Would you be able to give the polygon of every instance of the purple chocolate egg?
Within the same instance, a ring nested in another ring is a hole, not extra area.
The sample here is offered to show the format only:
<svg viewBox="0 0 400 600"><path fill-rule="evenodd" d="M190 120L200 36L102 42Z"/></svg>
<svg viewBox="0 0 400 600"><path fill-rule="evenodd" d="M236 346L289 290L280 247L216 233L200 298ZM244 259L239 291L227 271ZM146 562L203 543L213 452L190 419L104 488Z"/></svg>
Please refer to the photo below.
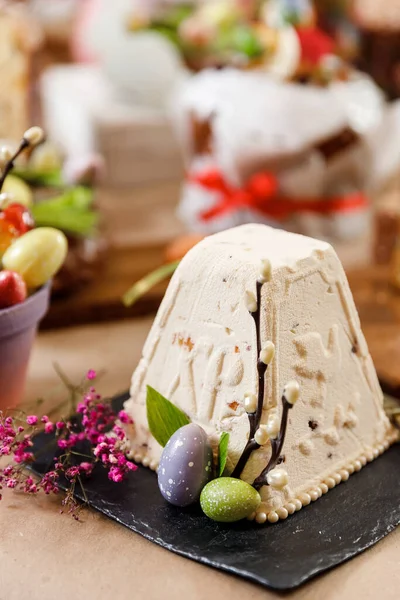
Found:
<svg viewBox="0 0 400 600"><path fill-rule="evenodd" d="M197 501L203 488L212 478L212 464L213 456L211 447L206 433L199 425L191 423L182 427L174 433L163 450L158 471L158 484L162 495L171 504L182 507L187 506Z"/></svg>

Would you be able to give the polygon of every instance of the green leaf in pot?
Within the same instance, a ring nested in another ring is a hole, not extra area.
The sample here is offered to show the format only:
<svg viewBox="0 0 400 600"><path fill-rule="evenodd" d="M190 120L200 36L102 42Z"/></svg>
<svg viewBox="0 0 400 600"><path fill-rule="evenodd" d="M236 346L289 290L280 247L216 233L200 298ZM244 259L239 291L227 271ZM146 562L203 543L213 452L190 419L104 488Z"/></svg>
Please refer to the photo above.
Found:
<svg viewBox="0 0 400 600"><path fill-rule="evenodd" d="M36 187L62 187L65 185L63 180L61 168L45 171L40 171L34 168L18 166L14 168L13 172L15 175L29 184Z"/></svg>
<svg viewBox="0 0 400 600"><path fill-rule="evenodd" d="M49 226L57 228L69 234L78 235L87 237L95 234L98 226L99 216L97 212L92 208L93 200L93 191L84 187L75 187L67 190L61 195L54 198L37 203L32 208L32 214L36 222L37 226Z"/></svg>

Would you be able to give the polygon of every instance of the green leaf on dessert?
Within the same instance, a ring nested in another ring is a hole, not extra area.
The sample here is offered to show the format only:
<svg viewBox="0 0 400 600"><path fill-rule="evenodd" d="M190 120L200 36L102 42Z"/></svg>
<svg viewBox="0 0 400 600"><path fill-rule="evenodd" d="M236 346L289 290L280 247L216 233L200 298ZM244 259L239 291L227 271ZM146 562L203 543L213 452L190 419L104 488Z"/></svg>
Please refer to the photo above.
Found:
<svg viewBox="0 0 400 600"><path fill-rule="evenodd" d="M127 307L131 306L154 286L173 274L178 266L180 261L175 261L162 266L135 283L123 296L122 299L123 304Z"/></svg>
<svg viewBox="0 0 400 600"><path fill-rule="evenodd" d="M221 477L224 471L226 464L228 455L229 433L223 432L221 435L219 442L219 459L218 472L218 476Z"/></svg>
<svg viewBox="0 0 400 600"><path fill-rule="evenodd" d="M151 433L158 443L164 448L172 435L179 429L185 425L189 424L190 420L184 412L183 412L153 388L147 385L147 396L146 401L148 426Z"/></svg>

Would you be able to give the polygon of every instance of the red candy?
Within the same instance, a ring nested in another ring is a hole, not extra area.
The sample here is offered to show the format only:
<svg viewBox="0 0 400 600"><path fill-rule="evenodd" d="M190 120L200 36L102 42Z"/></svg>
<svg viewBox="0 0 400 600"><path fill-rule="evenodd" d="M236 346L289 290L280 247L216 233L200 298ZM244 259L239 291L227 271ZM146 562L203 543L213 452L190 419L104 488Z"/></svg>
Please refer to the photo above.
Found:
<svg viewBox="0 0 400 600"><path fill-rule="evenodd" d="M5 220L12 224L17 231L19 235L21 235L33 229L35 225L34 220L30 212L24 205L16 203L12 203L3 210Z"/></svg>
<svg viewBox="0 0 400 600"><path fill-rule="evenodd" d="M27 290L25 282L20 275L12 271L2 270L4 271L0 271L0 309L8 308L9 307L22 302L27 298Z"/></svg>
<svg viewBox="0 0 400 600"><path fill-rule="evenodd" d="M0 257L1 257L17 236L18 238L18 233L13 225L6 220L3 213L0 213Z"/></svg>

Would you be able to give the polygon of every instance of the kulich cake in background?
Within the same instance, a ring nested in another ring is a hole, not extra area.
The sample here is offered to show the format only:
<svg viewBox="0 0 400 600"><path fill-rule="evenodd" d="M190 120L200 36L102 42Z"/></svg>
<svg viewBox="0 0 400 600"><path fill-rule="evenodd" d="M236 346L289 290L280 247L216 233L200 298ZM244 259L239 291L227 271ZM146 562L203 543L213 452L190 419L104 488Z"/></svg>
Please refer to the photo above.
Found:
<svg viewBox="0 0 400 600"><path fill-rule="evenodd" d="M20 132L28 128L30 121L30 108L29 104L31 87L30 80L31 61L33 53L39 46L41 39L40 30L21 4L1 1L0 6L0 63L2 67L2 86L0 108L0 139L18 139Z"/></svg>
<svg viewBox="0 0 400 600"><path fill-rule="evenodd" d="M387 105L383 94L371 78L357 70L350 63L357 51L355 26L350 23L351 8L333 0L317 4L307 0L265 0L261 2L242 2L238 0L218 0L214 2L184 3L136 2L132 9L131 28L133 37L143 30L160 33L174 43L188 67L197 74L183 81L171 104L186 163L186 177L179 208L179 215L191 233L210 234L246 222L262 222L333 242L348 267L358 267L369 257L371 249L371 205L388 179L400 165L397 140L400 132L400 105Z"/></svg>
<svg viewBox="0 0 400 600"><path fill-rule="evenodd" d="M332 81L328 86L304 85L276 80L263 73L227 69L203 71L184 84L176 99L175 109L176 125L185 157L187 174L178 213L191 231L211 233L245 222L263 222L334 242L362 237L369 228L369 195L378 189L400 164L397 140L400 133L400 110L398 104L388 105L379 90L367 76L352 71L347 81Z"/></svg>
<svg viewBox="0 0 400 600"><path fill-rule="evenodd" d="M212 488L225 487L241 490L231 481L240 478L260 491L261 503L251 515L259 522L276 522L315 500L384 451L397 437L384 412L382 394L343 269L332 247L327 243L252 223L207 238L192 249L182 261L173 277L144 347L142 358L132 378L131 395L124 408L135 422L130 431L130 456L156 470L160 460L159 485L165 497L185 505L186 499L173 500L177 488L174 476L164 479L178 459L179 468L189 472L187 482L209 451L202 441L189 452L190 431L183 426L163 449L150 433L153 423L148 396L146 409L146 386L151 386L182 411L181 426L191 421L205 431L214 450L222 433L230 434L224 478L211 481ZM214 511L215 490L205 486L200 499L204 511L219 520L235 520L225 505L223 514ZM187 469L178 454L188 448ZM250 505L258 499L246 493ZM287 421L288 411L296 404Z"/></svg>

